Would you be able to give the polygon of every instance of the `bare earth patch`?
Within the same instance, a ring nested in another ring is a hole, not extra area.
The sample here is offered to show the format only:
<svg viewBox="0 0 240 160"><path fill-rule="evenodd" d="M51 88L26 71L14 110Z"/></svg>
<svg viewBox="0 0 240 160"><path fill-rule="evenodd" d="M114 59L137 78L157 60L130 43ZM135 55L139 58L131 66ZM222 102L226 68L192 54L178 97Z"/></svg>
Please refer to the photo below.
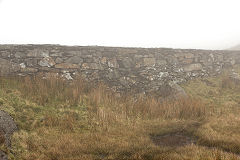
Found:
<svg viewBox="0 0 240 160"><path fill-rule="evenodd" d="M197 140L194 138L190 136L185 135L183 132L174 132L176 133L165 134L167 135L155 136L151 137L152 140L155 145L166 147L178 147L194 144L196 144Z"/></svg>

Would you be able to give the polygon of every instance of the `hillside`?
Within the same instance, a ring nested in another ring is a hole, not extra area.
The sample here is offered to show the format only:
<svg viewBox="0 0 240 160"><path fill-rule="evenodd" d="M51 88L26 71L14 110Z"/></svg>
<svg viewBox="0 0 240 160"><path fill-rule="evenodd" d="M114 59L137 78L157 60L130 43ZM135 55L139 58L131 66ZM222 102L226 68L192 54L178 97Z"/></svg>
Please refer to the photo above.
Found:
<svg viewBox="0 0 240 160"><path fill-rule="evenodd" d="M9 155L9 159L24 160L45 160L88 159L92 160L101 159L133 159L140 160L163 159L170 160L168 159L180 160L184 159L215 160L219 159L224 160L230 159L235 160L239 159L240 149L240 114L239 105L240 89L238 83L230 79L226 73L217 77L212 77L193 80L181 85L190 97L187 99L179 99L176 101L160 101L152 97L133 97L130 93L123 97L116 96L101 85L93 88L90 84L81 80L74 81L70 84L65 81L53 77L46 80L36 77L15 78L7 77L1 77L0 82L0 98L1 108L11 114L19 127L19 131L15 133L12 139L12 147L11 151L7 149L2 145L0 149L6 151ZM236 67L236 72L240 73L239 67Z"/></svg>

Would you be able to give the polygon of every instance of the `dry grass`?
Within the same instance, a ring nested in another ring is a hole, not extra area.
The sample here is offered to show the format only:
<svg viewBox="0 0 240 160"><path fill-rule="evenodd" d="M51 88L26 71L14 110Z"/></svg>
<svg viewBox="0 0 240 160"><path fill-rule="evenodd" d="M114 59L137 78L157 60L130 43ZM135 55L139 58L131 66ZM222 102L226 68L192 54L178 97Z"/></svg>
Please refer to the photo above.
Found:
<svg viewBox="0 0 240 160"><path fill-rule="evenodd" d="M90 85L83 81L80 77L70 83L60 77L50 76L46 79L41 78L41 75L36 76L16 77L9 77L6 79L1 79L1 84L4 89L4 85L8 84L8 87L11 86L11 88L18 89L24 97L25 98L29 99L41 105L60 103L68 103L72 105L75 105L79 103L81 97L78 95L83 95L83 93L87 93L89 89Z"/></svg>
<svg viewBox="0 0 240 160"><path fill-rule="evenodd" d="M98 85L92 86L81 79L74 80L70 83L56 77L51 77L48 79L43 79L39 77L24 77L16 78L6 77L0 79L0 103L4 106L3 109L11 113L14 117L20 129L14 136L13 141L13 151L16 155L11 155L11 159L43 160L90 159L178 159L196 159L209 160L238 159L239 157L234 154L239 152L231 146L240 146L237 140L239 128L237 126L237 116L231 113L237 113L235 107L228 107L232 110L221 110L221 115L215 104L225 103L226 100L215 103L207 99L212 97L221 99L219 88L223 89L222 94L226 89L221 87L221 82L212 88L204 85L202 82L193 82L186 85L185 88L192 97L187 99L180 99L176 101L163 101L150 96L146 97L138 97L129 95L120 97L116 96L103 85ZM186 135L189 135L200 138L198 144L177 147L173 149L168 147L164 147L155 145L150 137L155 136L160 136L179 131L183 131ZM194 93L195 85L206 87L203 94L200 89ZM204 92L208 89L219 94L210 95ZM226 122L227 116L222 116L226 113L233 116ZM232 132L236 136L229 136Z"/></svg>

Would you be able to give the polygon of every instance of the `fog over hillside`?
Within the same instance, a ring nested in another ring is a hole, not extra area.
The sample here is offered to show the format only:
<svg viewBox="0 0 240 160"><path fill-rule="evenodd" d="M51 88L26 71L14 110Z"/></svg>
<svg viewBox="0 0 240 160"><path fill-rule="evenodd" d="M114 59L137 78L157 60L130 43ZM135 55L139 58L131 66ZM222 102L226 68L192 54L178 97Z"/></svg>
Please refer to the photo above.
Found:
<svg viewBox="0 0 240 160"><path fill-rule="evenodd" d="M0 17L1 21L0 30L0 44L51 44L74 45L80 45L87 46L92 45L105 46L128 47L145 47L149 48L154 47L181 48L204 49L215 49L220 50L232 47L236 42L240 42L240 23L236 20L240 14L239 6L240 0L182 0L173 0L169 1L161 0L130 0L118 0L114 1L110 0L90 0L86 1L66 0L23 0L19 1L15 0L0 0Z"/></svg>
<svg viewBox="0 0 240 160"><path fill-rule="evenodd" d="M236 45L228 49L229 50L240 50L240 44Z"/></svg>

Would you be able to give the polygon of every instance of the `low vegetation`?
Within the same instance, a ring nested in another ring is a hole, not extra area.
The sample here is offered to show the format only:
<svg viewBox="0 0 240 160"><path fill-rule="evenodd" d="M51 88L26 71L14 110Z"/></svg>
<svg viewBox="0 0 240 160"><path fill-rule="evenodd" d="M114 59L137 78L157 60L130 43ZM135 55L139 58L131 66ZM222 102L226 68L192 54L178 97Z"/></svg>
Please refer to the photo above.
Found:
<svg viewBox="0 0 240 160"><path fill-rule="evenodd" d="M91 160L104 159L111 159L116 160L121 159L144 160L187 160L235 160L240 159L240 87L233 81L223 74L223 75L216 77L197 79L182 85L190 98L171 101L164 101L152 96L137 96L131 95L119 96L112 92L105 86L101 84L97 85L91 85L78 78L70 83L56 77L50 77L46 79L39 77L0 77L0 99L1 109L10 113L14 118L20 130L15 133L12 139L12 149L8 151L2 143L1 149L9 152L9 159L16 160L78 160L87 159ZM192 139L194 143L171 145L167 145L171 138L179 134ZM156 141L165 136L170 138L165 141L166 145Z"/></svg>

